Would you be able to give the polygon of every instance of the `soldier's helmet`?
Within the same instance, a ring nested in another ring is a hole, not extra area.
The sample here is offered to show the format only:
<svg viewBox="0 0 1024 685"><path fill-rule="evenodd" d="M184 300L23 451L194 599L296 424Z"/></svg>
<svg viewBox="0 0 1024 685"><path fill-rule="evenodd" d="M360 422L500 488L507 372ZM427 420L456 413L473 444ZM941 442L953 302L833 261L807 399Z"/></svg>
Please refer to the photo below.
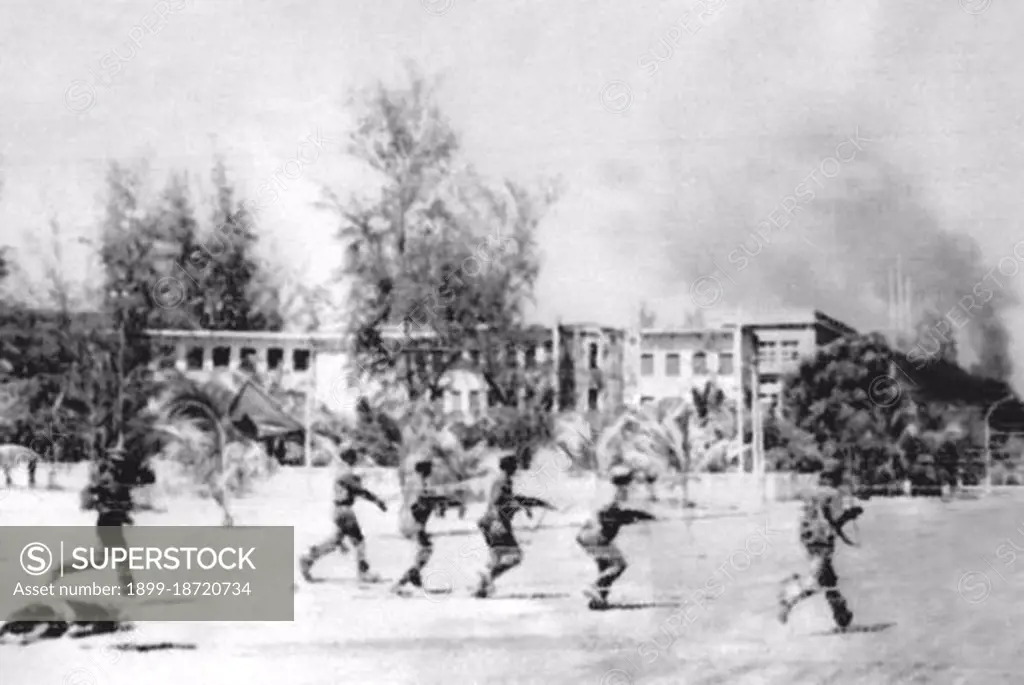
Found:
<svg viewBox="0 0 1024 685"><path fill-rule="evenodd" d="M612 484L618 486L627 485L633 480L633 470L624 465L617 465L612 468L609 473L609 478Z"/></svg>
<svg viewBox="0 0 1024 685"><path fill-rule="evenodd" d="M354 444L348 441L343 441L339 447L339 458L347 463L353 463L358 461L359 454Z"/></svg>

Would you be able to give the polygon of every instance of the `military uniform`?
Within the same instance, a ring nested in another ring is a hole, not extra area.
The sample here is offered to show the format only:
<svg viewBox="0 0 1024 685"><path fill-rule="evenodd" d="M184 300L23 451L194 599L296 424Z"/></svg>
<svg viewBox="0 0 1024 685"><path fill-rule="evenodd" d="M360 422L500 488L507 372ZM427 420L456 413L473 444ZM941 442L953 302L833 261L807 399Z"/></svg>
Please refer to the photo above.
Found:
<svg viewBox="0 0 1024 685"><path fill-rule="evenodd" d="M400 531L402 535L416 543L416 551L413 564L399 581L399 586L405 582L417 587L422 587L422 570L430 560L433 552L432 540L426 530L426 525L434 506L430 498L432 491L426 482L426 478L415 472L409 478L405 485L403 496L404 503L400 518Z"/></svg>
<svg viewBox="0 0 1024 685"><path fill-rule="evenodd" d="M393 592L399 592L407 583L417 588L423 588L422 572L433 554L433 543L425 528L430 516L440 503L446 502L454 506L460 506L462 502L457 502L452 498L439 494L428 484L429 470L425 472L418 469L410 475L403 488L403 506L400 514L399 531L407 539L415 541L416 551L412 566L402 575L392 588ZM417 463L418 467L431 463L429 459L421 458Z"/></svg>
<svg viewBox="0 0 1024 685"><path fill-rule="evenodd" d="M124 535L123 526L133 524L131 513L133 509L131 487L126 481L124 458L123 451L118 447L110 451L108 459L100 463L96 476L83 494L83 504L85 509L94 509L97 513L97 533L101 546L106 549L126 549L128 545ZM123 595L127 595L134 578L126 565L118 565L117 572ZM86 569L74 569L70 563L65 563L51 575L51 582L55 582L58 578Z"/></svg>
<svg viewBox="0 0 1024 685"><path fill-rule="evenodd" d="M779 597L781 622L787 622L789 614L797 603L823 590L837 625L841 628L848 626L853 616L838 588L838 579L833 563L837 533L836 526L841 526L850 515L843 505L842 495L836 487L828 481L834 473L824 478L825 482L802 493L800 498L803 503L799 528L800 542L808 555L809 569L805 576L795 574L785 580Z"/></svg>
<svg viewBox="0 0 1024 685"><path fill-rule="evenodd" d="M307 581L311 580L310 572L316 561L336 550L347 552L346 540L351 541L356 551L358 578L365 582L378 582L380 577L372 573L366 556L365 539L354 511L354 504L357 497L363 497L372 501L376 501L381 508L385 508L379 500L363 488L361 479L350 464L342 462L334 481L334 511L333 515L334 531L331 536L319 544L312 546L304 557L300 560L302 575Z"/></svg>
<svg viewBox="0 0 1024 685"><path fill-rule="evenodd" d="M482 581L480 594L486 594L482 591L488 589L498 577L521 563L523 554L514 534L512 520L519 507L513 492L513 482L511 474L502 472L493 484L485 514L478 522L478 526L490 551L490 558L486 577Z"/></svg>
<svg viewBox="0 0 1024 685"><path fill-rule="evenodd" d="M624 573L628 566L624 556L614 542L622 526L646 520L654 520L653 516L645 512L623 508L620 503L626 499L626 489L632 480L633 472L627 468L619 466L612 469L612 481L617 487L616 495L612 502L598 510L593 517L585 522L576 538L577 542L596 563L599 574L593 586L583 592L590 600L591 608L604 608L607 604L607 599L611 586Z"/></svg>
<svg viewBox="0 0 1024 685"><path fill-rule="evenodd" d="M538 498L524 497L515 494L513 488L513 477L518 465L518 457L514 454L505 454L499 462L501 470L492 486L485 515L477 522L490 552L490 559L487 569L481 576L481 581L476 593L476 597L486 597L492 592L494 580L521 563L523 556L522 551L515 537L512 522L516 513L521 509L537 506L553 508L550 504Z"/></svg>

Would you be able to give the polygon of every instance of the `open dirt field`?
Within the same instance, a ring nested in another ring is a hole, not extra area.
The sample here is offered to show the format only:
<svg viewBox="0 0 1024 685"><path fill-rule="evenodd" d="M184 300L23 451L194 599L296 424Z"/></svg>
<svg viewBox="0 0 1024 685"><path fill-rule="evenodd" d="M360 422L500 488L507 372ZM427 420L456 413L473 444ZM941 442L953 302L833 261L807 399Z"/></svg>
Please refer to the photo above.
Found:
<svg viewBox="0 0 1024 685"><path fill-rule="evenodd" d="M337 555L323 560L313 572L325 580L315 585L298 582L294 623L168 623L139 625L133 633L0 646L0 679L6 685L91 685L235 682L249 685L367 683L583 683L621 685L631 683L750 684L1020 683L1024 654L1015 635L1017 608L1024 604L1024 580L1009 542L1024 550L1024 496L998 494L982 500L953 502L871 501L859 526L862 548L841 548L836 567L855 614L853 632L834 636L824 600L818 597L798 608L787 626L777 624L775 596L780 578L805 566L795 536L796 507L780 504L760 513L668 521L625 529L619 541L631 565L611 596L620 608L590 612L579 592L595 571L572 539L585 506L548 518L538 530L521 532L526 561L499 582L497 598L474 601L468 592L485 560L482 543L467 521L439 521L428 585L442 593L405 600L355 585L353 557ZM297 553L329 530L328 471L281 473L237 506L239 524L295 525ZM72 492L30 492L15 488L0 499L0 521L5 525L91 523ZM394 512L382 516L370 505L359 505L375 568L389 579L399 575L412 554L408 544L396 535ZM207 502L177 500L166 514L141 513L138 525L215 525L220 519ZM123 644L169 647L146 652L115 649ZM562 490L560 504L594 494Z"/></svg>

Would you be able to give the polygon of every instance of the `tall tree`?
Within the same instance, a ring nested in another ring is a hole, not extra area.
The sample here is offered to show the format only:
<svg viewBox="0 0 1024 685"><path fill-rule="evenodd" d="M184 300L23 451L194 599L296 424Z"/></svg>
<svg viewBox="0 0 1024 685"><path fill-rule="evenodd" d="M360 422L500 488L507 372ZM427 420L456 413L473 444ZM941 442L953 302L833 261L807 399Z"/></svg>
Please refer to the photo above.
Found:
<svg viewBox="0 0 1024 685"><path fill-rule="evenodd" d="M163 234L162 217L146 211L143 205L146 176L144 172L115 163L110 166L107 179L108 201L102 228L101 258L104 266L105 286L103 305L106 322L81 338L82 362L75 376L81 380L76 394L89 406L88 423L96 428L95 441L101 451L123 435L128 441L128 453L147 454L141 443L150 439L145 430L132 428L141 418L152 388L150 364L155 355L145 331L184 317L182 306L171 306L160 283L167 283L168 252L173 249ZM180 200L176 189L169 193Z"/></svg>
<svg viewBox="0 0 1024 685"><path fill-rule="evenodd" d="M492 410L489 440L495 446L519 448L526 464L533 445L551 435L550 413L554 403L551 362L526 357L524 348L534 340L523 318L540 268L535 229L561 190L555 182L529 188L509 180L497 182L484 178L461 158L458 136L436 102L436 83L410 67L406 84L394 88L379 83L356 99L357 125L349 140L349 152L380 186L370 197L343 198L327 188L323 205L340 217L339 237L347 250L338 278L350 288L348 319L357 374L381 379L421 408L441 398L452 369L471 369L487 382L489 404L505 408ZM406 424L422 427L424 435L407 437L410 444L429 440L437 422L417 419Z"/></svg>
<svg viewBox="0 0 1024 685"><path fill-rule="evenodd" d="M534 229L558 193L553 185L534 192L513 182L491 183L460 160L458 137L436 103L436 84L410 68L408 84L395 88L379 84L364 95L349 150L380 182L379 194L369 200L347 200L328 190L325 205L341 216L340 238L346 245L346 260L338 276L351 285L351 326L356 364L369 371L397 371L406 392L412 397L440 395L443 377L472 350L480 356L475 364L487 379L494 401L515 406L519 388L525 388L524 369L511 365L506 344L523 334L523 307L529 299L540 267ZM401 333L397 341L385 340L388 327ZM437 337L423 341L417 334L425 332Z"/></svg>
<svg viewBox="0 0 1024 685"><path fill-rule="evenodd" d="M174 172L170 177L156 206L147 209L145 223L139 228L148 232L153 243L152 257L154 272L143 278L159 278L150 287L159 308L152 311L148 321L151 327L182 328L199 328L201 324L206 294L205 275L206 258L201 243L195 211L190 195L188 175Z"/></svg>
<svg viewBox="0 0 1024 685"><path fill-rule="evenodd" d="M143 172L114 162L108 171L107 182L108 198L101 236L101 258L104 268L105 283L103 306L115 330L123 329L128 337L137 338L147 329L163 324L169 314L180 317L182 308L170 304L182 301L180 283L176 286L169 280L174 261L168 252L173 247L161 239L158 223L143 205L143 195L146 179ZM144 360L128 359L131 368ZM140 346L139 354L148 358L148 350L143 353Z"/></svg>
<svg viewBox="0 0 1024 685"><path fill-rule="evenodd" d="M794 435L811 435L817 444L818 450L802 449L802 458L835 456L845 462L850 470L866 483L873 483L882 477L880 470L884 465L885 447L897 438L903 410L908 399L890 375L893 369L894 354L880 334L836 341L818 353L813 359L807 360L785 381L780 399L784 423L792 425Z"/></svg>
<svg viewBox="0 0 1024 685"><path fill-rule="evenodd" d="M203 295L199 324L203 329L218 330L280 330L283 324L276 293L256 256L256 250L259 239L253 214L239 206L236 200L234 187L229 180L223 159L217 157L211 175L215 193L211 227L196 258L201 266L201 279Z"/></svg>

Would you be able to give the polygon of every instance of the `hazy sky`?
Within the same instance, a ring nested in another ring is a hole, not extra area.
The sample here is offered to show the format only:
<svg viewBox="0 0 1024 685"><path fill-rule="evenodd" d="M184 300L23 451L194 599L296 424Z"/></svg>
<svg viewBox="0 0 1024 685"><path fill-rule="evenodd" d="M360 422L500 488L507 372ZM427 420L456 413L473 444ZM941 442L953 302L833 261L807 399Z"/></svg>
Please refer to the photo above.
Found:
<svg viewBox="0 0 1024 685"><path fill-rule="evenodd" d="M981 265L994 268L1024 234L1018 227L1022 165L1021 126L1024 6L1003 0L939 1L818 0L799 4L749 0L713 0L701 24L699 2L392 0L328 2L243 0L147 2L7 0L0 26L0 139L6 184L0 206L3 240L30 254L26 236L43 236L51 212L75 235L95 236L105 161L149 153L157 172L179 167L208 178L214 133L237 184L253 192L313 134L325 139L323 151L268 211L268 252L313 281L322 280L339 259L331 218L310 207L320 183L349 184L338 144L345 134L344 98L353 86L396 74L405 57L445 76L444 105L464 137L467 154L486 172L525 179L542 174L564 174L571 191L542 228L546 259L539 296L541 316L622 324L632 318L641 297L655 303L667 323L682 316L693 280L716 269L725 289L722 306L757 301L820 306L858 325L882 325L885 308L873 266L901 253L923 289L940 282L947 264L927 251L937 235L971 235L979 244ZM801 215L741 271L728 259L740 242L849 136L871 140L823 186ZM96 82L105 55L116 49L124 59L109 85ZM80 244L69 256L84 263L89 249Z"/></svg>

